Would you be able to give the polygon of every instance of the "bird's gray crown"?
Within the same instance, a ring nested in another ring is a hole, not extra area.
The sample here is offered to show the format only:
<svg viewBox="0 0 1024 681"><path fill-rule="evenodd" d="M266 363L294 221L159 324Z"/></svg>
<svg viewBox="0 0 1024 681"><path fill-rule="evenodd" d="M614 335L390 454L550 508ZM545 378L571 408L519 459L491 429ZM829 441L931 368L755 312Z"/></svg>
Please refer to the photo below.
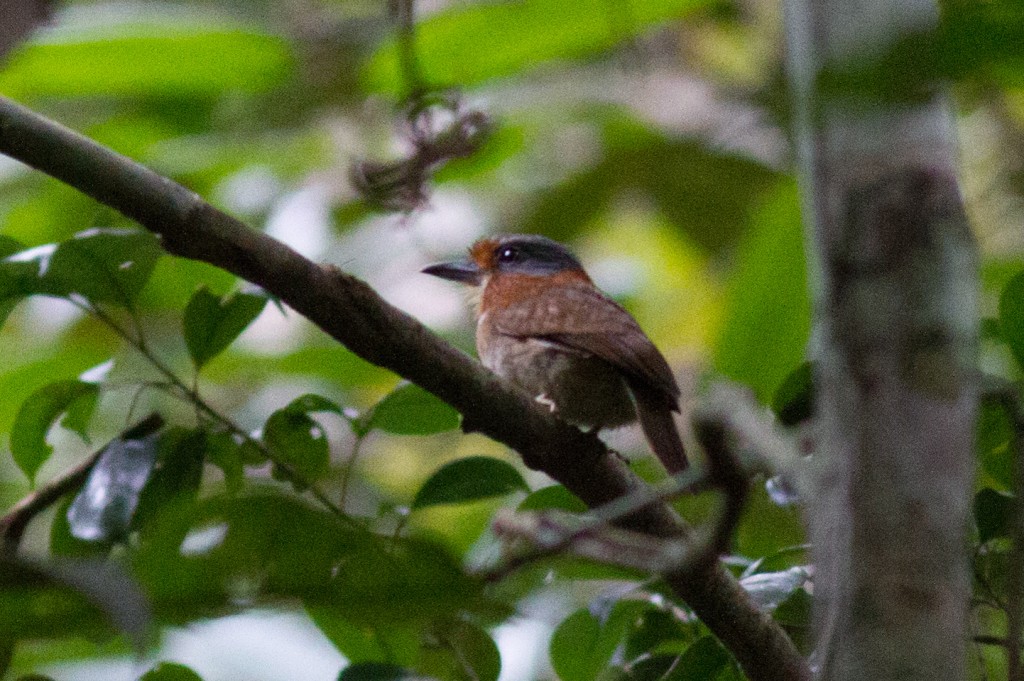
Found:
<svg viewBox="0 0 1024 681"><path fill-rule="evenodd" d="M548 274L565 270L582 269L581 262L563 245L546 237L535 235L514 235L500 238L495 248L494 256L497 267L500 271L527 274Z"/></svg>

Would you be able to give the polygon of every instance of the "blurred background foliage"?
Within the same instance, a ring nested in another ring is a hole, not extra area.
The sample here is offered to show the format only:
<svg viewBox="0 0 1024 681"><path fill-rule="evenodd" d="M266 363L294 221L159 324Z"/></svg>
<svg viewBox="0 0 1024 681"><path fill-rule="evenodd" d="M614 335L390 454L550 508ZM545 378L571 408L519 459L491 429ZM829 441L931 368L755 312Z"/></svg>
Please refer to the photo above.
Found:
<svg viewBox="0 0 1024 681"><path fill-rule="evenodd" d="M158 436L114 441L143 450L148 462L118 497L130 508L78 508L70 497L29 527L18 564L2 571L0 653L10 678L38 671L62 679L181 679L316 679L433 676L444 679L589 681L602 673L652 679L670 672L673 678L742 679L730 657L685 608L647 577L564 559L546 561L485 585L465 570L491 564L501 553L487 526L499 507L579 509L574 499L489 440L457 433L457 416L427 395L355 357L302 319L210 266L157 256L117 298L91 286L132 269L151 248L125 231L132 223L65 186L0 156L0 247L9 258L0 274L0 306L8 314L0 332L0 434L0 509L56 477L153 410L169 424ZM58 4L52 20L0 63L0 92L168 176L317 261L334 264L365 279L389 300L472 352L472 323L464 291L418 273L424 265L460 252L481 234L538 232L571 244L601 288L628 307L667 356L684 387L684 417L709 379L734 378L768 404L789 376L779 409L806 401L811 314L782 59L781 7L776 0L419 1L411 62L389 5L378 0L220 0L109 2L69 0ZM963 187L980 245L987 337L980 363L988 373L1016 380L1015 339L1021 339L1013 277L1024 268L1024 2L950 0L936 35L910 36L891 52L829 73L825 85L869 97L911 97L929 77L951 78L959 122ZM759 480L728 562L752 593L807 647L806 553L799 511L778 489ZM415 153L406 97L423 87L458 99L448 116L482 112L488 134L473 151L432 169L411 210L388 214L355 190L353 167L386 167ZM999 401L985 405L979 435L977 566L979 636L1003 636L1012 425ZM608 436L646 478L661 476L634 428ZM978 644L974 672L998 679L1003 670L1000 646ZM98 238L125 250L86 267L69 255ZM701 496L677 502L687 518L700 523L709 501ZM326 512L307 491L310 483L357 521ZM108 555L112 563L55 564L40 559ZM195 387L213 415L180 397ZM53 271L24 274L24 263L45 261ZM54 254L23 250L56 242ZM131 651L149 632L142 660Z"/></svg>

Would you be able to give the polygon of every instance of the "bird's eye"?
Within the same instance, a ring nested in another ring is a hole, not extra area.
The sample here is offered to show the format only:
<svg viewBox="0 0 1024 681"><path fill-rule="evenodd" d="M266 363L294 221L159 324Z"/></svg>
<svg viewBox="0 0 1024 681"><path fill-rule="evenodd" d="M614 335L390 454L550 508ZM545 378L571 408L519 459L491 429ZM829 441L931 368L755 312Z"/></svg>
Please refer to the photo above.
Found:
<svg viewBox="0 0 1024 681"><path fill-rule="evenodd" d="M518 257L518 251L512 247L503 247L498 250L497 259L499 263L507 263L514 262Z"/></svg>

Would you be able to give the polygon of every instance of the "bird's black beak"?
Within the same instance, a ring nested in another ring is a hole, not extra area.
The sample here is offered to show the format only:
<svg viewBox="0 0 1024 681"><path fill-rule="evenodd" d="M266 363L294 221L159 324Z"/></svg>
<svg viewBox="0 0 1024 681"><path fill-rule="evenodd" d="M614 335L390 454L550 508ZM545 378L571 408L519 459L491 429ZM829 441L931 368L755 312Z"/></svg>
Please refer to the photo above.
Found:
<svg viewBox="0 0 1024 681"><path fill-rule="evenodd" d="M483 273L477 264L470 260L464 260L446 263L441 263L429 266L423 269L421 272L449 280L468 284L476 286L482 283Z"/></svg>

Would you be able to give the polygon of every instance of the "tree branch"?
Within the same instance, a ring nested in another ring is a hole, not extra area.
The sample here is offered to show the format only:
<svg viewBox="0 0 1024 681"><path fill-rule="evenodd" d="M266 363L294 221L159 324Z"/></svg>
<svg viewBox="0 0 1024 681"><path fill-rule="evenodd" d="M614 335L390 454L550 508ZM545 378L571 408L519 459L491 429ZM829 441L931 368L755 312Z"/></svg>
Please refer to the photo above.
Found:
<svg viewBox="0 0 1024 681"><path fill-rule="evenodd" d="M366 283L335 268L314 264L288 247L205 203L198 195L136 163L9 100L0 97L0 152L65 182L136 221L159 236L168 253L210 263L266 289L365 360L403 376L455 407L463 416L463 430L480 432L519 452L527 466L544 471L592 506L600 506L643 485L594 435L585 434L544 412L524 393L512 388L403 312L386 303ZM806 663L778 625L757 609L733 577L717 562L695 577L672 573L667 580L736 657L750 679L788 681L811 678ZM691 531L665 504L654 504L620 521L621 526L665 538Z"/></svg>
<svg viewBox="0 0 1024 681"><path fill-rule="evenodd" d="M816 629L821 678L828 681L877 680L957 681L966 678L967 602L971 591L966 551L973 469L973 432L978 405L977 353L978 347L977 254L958 187L955 123L941 84L925 69L910 69L887 58L910 38L937 30L940 3L935 0L786 0L787 56L795 107L796 135L815 296L815 494L809 500L810 535L814 546ZM898 81L898 97L859 84Z"/></svg>

